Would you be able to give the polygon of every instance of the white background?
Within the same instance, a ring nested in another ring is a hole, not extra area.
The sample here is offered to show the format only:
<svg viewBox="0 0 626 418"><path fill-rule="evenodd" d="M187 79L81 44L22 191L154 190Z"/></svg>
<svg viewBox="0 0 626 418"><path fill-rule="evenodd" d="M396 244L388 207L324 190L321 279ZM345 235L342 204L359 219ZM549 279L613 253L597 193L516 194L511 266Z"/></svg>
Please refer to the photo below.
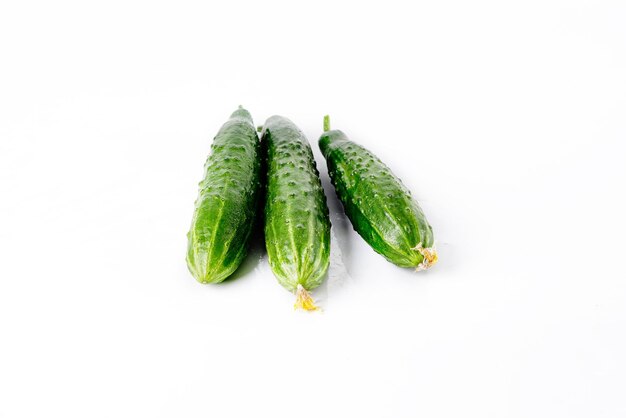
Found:
<svg viewBox="0 0 626 418"><path fill-rule="evenodd" d="M0 408L1 418L34 417L622 417L626 415L626 268L624 264L626 157L626 3L597 1L279 2L146 2L126 1L96 2L4 1L0 7ZM206 287L195 282L185 266L186 235L211 138L239 103L249 109L258 125L274 113L288 116L306 132L316 153L328 197L335 237L332 277L314 293L325 311L311 314L292 311L293 297L274 280L261 247L256 245L233 281ZM371 250L349 225L333 192L317 147L324 113L336 127L380 156L417 196L435 230L441 264L420 275L393 266Z"/></svg>

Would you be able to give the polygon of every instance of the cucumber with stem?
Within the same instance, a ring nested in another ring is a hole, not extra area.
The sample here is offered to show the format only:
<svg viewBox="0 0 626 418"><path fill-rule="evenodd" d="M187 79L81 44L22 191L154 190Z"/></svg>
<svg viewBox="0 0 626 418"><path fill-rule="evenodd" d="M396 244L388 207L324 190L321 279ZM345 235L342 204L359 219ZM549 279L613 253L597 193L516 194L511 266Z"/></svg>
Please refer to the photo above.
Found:
<svg viewBox="0 0 626 418"><path fill-rule="evenodd" d="M205 176L200 184L191 226L188 235L187 265L193 276L201 283L220 283L235 271L246 255L252 230L256 217L258 200L260 196L260 143L250 113L240 106L218 132L211 147L212 151L205 164Z"/></svg>
<svg viewBox="0 0 626 418"><path fill-rule="evenodd" d="M354 228L373 249L391 262L401 267L412 267L418 271L427 269L437 262L438 258L434 245L433 231L418 203L411 197L411 193L381 160L368 150L352 141L341 130L330 130L329 116L324 117L324 131L319 140L319 146L326 160L331 181L348 217Z"/></svg>
<svg viewBox="0 0 626 418"><path fill-rule="evenodd" d="M289 291L296 293L296 308L311 310L317 309L309 291L320 285L329 266L330 246L330 219L325 197L310 145L303 133L289 119L279 116L272 116L265 123L262 133L262 145L267 157L267 170L265 214L265 242L270 266L280 284Z"/></svg>

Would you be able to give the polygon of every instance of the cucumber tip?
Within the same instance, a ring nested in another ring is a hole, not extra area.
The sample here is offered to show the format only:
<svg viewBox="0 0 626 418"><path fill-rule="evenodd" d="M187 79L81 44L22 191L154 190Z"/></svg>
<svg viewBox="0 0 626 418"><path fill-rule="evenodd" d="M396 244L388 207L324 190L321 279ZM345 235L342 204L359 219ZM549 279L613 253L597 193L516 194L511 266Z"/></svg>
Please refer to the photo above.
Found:
<svg viewBox="0 0 626 418"><path fill-rule="evenodd" d="M308 311L314 311L321 309L316 305L314 300L308 291L299 283L296 290L296 301L294 305L294 309L302 309Z"/></svg>
<svg viewBox="0 0 626 418"><path fill-rule="evenodd" d="M411 249L419 252L422 255L423 259L417 266L415 271L417 272L427 270L431 267L438 262L438 255L434 247L428 248L424 248L421 242Z"/></svg>

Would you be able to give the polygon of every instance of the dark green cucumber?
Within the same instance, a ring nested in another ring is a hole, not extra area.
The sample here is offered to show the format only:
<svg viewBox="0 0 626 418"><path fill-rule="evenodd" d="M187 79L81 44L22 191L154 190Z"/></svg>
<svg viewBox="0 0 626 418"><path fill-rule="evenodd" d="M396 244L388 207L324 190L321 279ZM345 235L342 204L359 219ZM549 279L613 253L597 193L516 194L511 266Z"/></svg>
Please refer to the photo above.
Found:
<svg viewBox="0 0 626 418"><path fill-rule="evenodd" d="M232 274L241 263L246 254L257 211L257 204L260 193L260 142L249 112L240 107L221 128L215 138L211 147L212 151L205 164L205 177L201 183L190 230L188 236L187 265L193 276L201 283L219 283Z"/></svg>
<svg viewBox="0 0 626 418"><path fill-rule="evenodd" d="M420 270L428 268L437 261L437 255L433 248L434 241L432 229L417 202L411 197L411 193L383 162L368 150L349 140L345 134L339 130L329 130L329 121L327 116L324 121L324 131L319 140L319 146L326 160L330 177L344 209L354 228L374 250L382 255L389 261L401 267L414 267Z"/></svg>
<svg viewBox="0 0 626 418"><path fill-rule="evenodd" d="M330 221L325 197L314 158L308 141L304 135L289 119L274 115L266 121L262 132L262 143L267 155L267 187L265 211L265 237L269 263L280 284L291 292L297 291L297 307L308 309L315 308L305 290L312 290L320 285L329 266L330 244Z"/></svg>

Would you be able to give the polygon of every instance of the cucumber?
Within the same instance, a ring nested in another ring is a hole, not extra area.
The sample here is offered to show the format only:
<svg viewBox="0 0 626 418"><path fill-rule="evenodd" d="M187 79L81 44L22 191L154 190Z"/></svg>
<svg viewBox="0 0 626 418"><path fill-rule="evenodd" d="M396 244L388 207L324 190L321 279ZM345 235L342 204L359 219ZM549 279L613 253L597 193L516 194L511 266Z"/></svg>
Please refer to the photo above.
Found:
<svg viewBox="0 0 626 418"><path fill-rule="evenodd" d="M371 247L389 261L401 267L412 267L419 271L430 267L437 262L438 258L433 246L434 242L433 231L417 202L411 197L411 193L383 162L368 150L353 142L341 130L331 130L328 115L324 119L324 131L319 140L319 146L326 160L331 181L348 217L354 228Z"/></svg>
<svg viewBox="0 0 626 418"><path fill-rule="evenodd" d="M260 194L260 143L250 113L240 106L218 132L211 147L212 151L205 164L205 177L199 184L199 192L188 237L187 265L193 276L201 283L219 283L232 274L242 262L246 254L257 211L257 205Z"/></svg>
<svg viewBox="0 0 626 418"><path fill-rule="evenodd" d="M311 310L317 309L308 291L320 286L329 265L330 247L330 222L328 209L315 161L308 141L302 132L289 119L279 116L272 116L266 122L262 131L262 144L267 157L267 186L265 209L265 241L270 266L279 283L288 291L296 293L296 308Z"/></svg>

